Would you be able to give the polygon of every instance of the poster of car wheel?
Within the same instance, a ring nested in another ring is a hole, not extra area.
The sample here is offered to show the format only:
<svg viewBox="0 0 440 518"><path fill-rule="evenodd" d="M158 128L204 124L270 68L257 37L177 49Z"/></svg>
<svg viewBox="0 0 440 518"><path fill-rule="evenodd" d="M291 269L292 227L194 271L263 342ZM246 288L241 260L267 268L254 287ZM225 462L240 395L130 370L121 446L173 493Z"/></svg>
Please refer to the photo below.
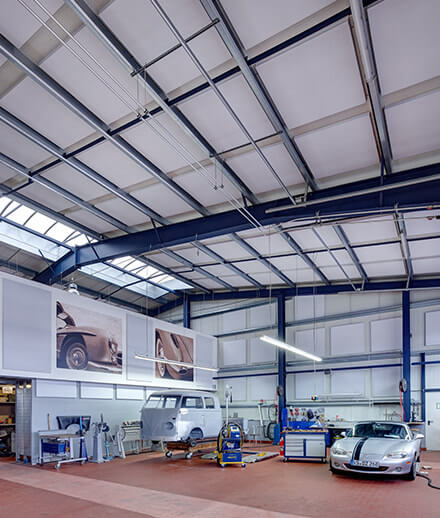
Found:
<svg viewBox="0 0 440 518"><path fill-rule="evenodd" d="M185 364L194 364L194 339L190 337L157 328L155 330L155 357L176 362L181 361ZM186 365L180 365L172 363L166 363L156 362L156 369L155 367L156 378L165 379L172 379L182 381L194 381L194 369Z"/></svg>
<svg viewBox="0 0 440 518"><path fill-rule="evenodd" d="M122 374L122 320L112 315L100 313L75 305L56 300L56 330L57 368L118 374Z"/></svg>

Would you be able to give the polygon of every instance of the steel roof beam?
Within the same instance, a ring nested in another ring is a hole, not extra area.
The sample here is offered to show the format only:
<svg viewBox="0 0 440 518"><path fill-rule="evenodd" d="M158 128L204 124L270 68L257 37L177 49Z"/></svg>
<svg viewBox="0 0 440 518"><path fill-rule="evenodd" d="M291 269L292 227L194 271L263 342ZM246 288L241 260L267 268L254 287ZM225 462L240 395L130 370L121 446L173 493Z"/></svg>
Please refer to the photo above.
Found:
<svg viewBox="0 0 440 518"><path fill-rule="evenodd" d="M228 262L222 257L218 254L205 245L197 241L192 244L206 254L216 260L231 271L245 280L252 285L263 289L263 285L241 270L236 266Z"/></svg>
<svg viewBox="0 0 440 518"><path fill-rule="evenodd" d="M162 171L119 135L113 133L108 125L93 113L56 81L37 65L28 58L8 40L4 36L0 34L0 52L8 59L24 71L25 73L78 116L129 157L155 178L168 187L171 191L182 199L195 210L203 215L207 215L208 211L205 207L170 178L167 174Z"/></svg>
<svg viewBox="0 0 440 518"><path fill-rule="evenodd" d="M343 229L340 225L334 225L333 227L340 240L344 246L345 249L349 255L352 261L362 278L364 282L368 282L368 277L365 270L360 262L358 257L351 245L348 238L345 233Z"/></svg>
<svg viewBox="0 0 440 518"><path fill-rule="evenodd" d="M353 19L357 42L358 42L363 68L371 102L374 120L379 138L381 151L385 167L387 173L392 173L392 154L388 131L384 112L378 76L375 61L373 48L366 12L362 0L350 0L350 6Z"/></svg>
<svg viewBox="0 0 440 518"><path fill-rule="evenodd" d="M218 0L200 0L211 20L219 19L221 21L216 25L216 29L228 50L237 63L248 84L275 130L280 133L281 139L287 151L298 168L306 183L311 189L316 190L317 186L312 174L294 141L289 136L286 125L267 93L258 75L254 69L250 67L243 51L243 47L234 29L223 8Z"/></svg>
<svg viewBox="0 0 440 518"><path fill-rule="evenodd" d="M74 157L68 157L65 151L47 138L42 135L25 123L0 106L0 120L19 133L36 144L55 156L63 162L69 165L81 174L85 176L141 212L162 224L166 224L170 222L113 183L76 158ZM35 178L35 173L30 174Z"/></svg>
<svg viewBox="0 0 440 518"><path fill-rule="evenodd" d="M173 251L168 249L164 249L161 251L178 262L187 266L192 270L196 271L212 280L223 287L229 289L233 289L233 286L201 267L192 263L192 262Z"/></svg>
<svg viewBox="0 0 440 518"><path fill-rule="evenodd" d="M312 219L351 214L360 216L381 214L395 210L397 206L406 210L439 204L438 194L440 190L440 164L427 166L385 176L383 179L376 177L336 186L310 193L307 202L292 206L287 198L262 203L248 208L251 215L259 221L262 226L273 225L299 219ZM128 255L135 255L182 244L202 240L254 228L236 209L208 216L105 240L94 245L102 260L106 260ZM78 248L75 256L68 254L54 264L54 273L46 270L39 275L37 279L42 282L51 283L80 266L97 262L94 251L88 244Z"/></svg>
<svg viewBox="0 0 440 518"><path fill-rule="evenodd" d="M65 199L87 211L117 228L126 232L130 232L130 227L129 227L112 216L78 197L49 180L43 177L32 177L29 171L26 167L0 152L0 163L19 173L21 175L45 187L49 190L61 196Z"/></svg>
<svg viewBox="0 0 440 518"><path fill-rule="evenodd" d="M282 227L278 225L278 229L281 236L298 255L319 277L324 284L329 285L330 282L327 278L311 259L309 257L306 253L305 254L299 245L287 232L283 231Z"/></svg>
<svg viewBox="0 0 440 518"><path fill-rule="evenodd" d="M262 264L278 277L283 282L289 286L294 287L295 283L285 275L274 265L270 261L264 257L254 248L250 245L243 239L235 233L233 233L229 236L236 242L252 256L258 260Z"/></svg>
<svg viewBox="0 0 440 518"><path fill-rule="evenodd" d="M138 75L144 83L149 93L158 104L162 110L172 117L189 136L204 150L223 173L239 190L251 203L257 203L258 201L253 193L224 160L219 157L217 152L213 147L199 132L179 109L177 106L171 106L165 92L158 85L146 72ZM133 72L139 70L142 66L134 56L123 44L99 16L94 13L84 0L64 0L83 21L113 53L119 60Z"/></svg>

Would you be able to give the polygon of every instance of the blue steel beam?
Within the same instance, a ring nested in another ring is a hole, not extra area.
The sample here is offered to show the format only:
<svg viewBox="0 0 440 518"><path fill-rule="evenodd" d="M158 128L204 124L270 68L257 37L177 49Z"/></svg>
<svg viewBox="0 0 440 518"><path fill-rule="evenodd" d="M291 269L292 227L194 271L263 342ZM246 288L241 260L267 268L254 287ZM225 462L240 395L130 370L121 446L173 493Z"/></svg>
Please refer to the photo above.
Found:
<svg viewBox="0 0 440 518"><path fill-rule="evenodd" d="M279 422L282 423L282 412L286 405L286 352L283 348L278 348L277 353L278 379L278 385L280 388L278 401L279 409ZM285 342L286 336L286 325L285 302L285 295L277 295L277 317L278 339L283 342Z"/></svg>
<svg viewBox="0 0 440 518"><path fill-rule="evenodd" d="M45 89L53 96L61 102L110 142L150 174L166 186L175 194L187 203L191 207L202 215L207 215L208 211L203 205L181 187L130 144L119 135L115 135L107 124L98 117L42 69L26 56L8 40L4 36L0 34L0 52L8 59L22 70L39 85Z"/></svg>
<svg viewBox="0 0 440 518"><path fill-rule="evenodd" d="M25 123L0 106L0 120L25 137L55 156L59 158L60 162L64 162L81 174L99 185L138 210L161 224L167 224L169 221L157 213L113 183L76 158L67 156L65 151ZM31 177L36 178L40 175L33 172Z"/></svg>
<svg viewBox="0 0 440 518"><path fill-rule="evenodd" d="M203 252L211 257L230 270L234 273L242 278L252 285L263 289L263 285L241 270L236 266L228 262L218 254L205 245L199 242L195 242L194 245Z"/></svg>
<svg viewBox="0 0 440 518"><path fill-rule="evenodd" d="M26 167L9 157L0 152L0 163L17 172L21 175L46 188L50 191L59 195L70 202L103 220L115 227L126 232L130 232L130 227L100 209L85 201L49 180L41 176L33 177L30 172Z"/></svg>
<svg viewBox="0 0 440 518"><path fill-rule="evenodd" d="M407 423L411 421L411 338L410 315L410 291L402 291L402 377L407 381L407 388L403 395L403 401L404 419Z"/></svg>
<svg viewBox="0 0 440 518"><path fill-rule="evenodd" d="M186 328L190 329L191 327L191 303L188 297L184 297L183 302L183 326Z"/></svg>
<svg viewBox="0 0 440 518"><path fill-rule="evenodd" d="M257 199L252 192L224 160L219 157L217 152L209 142L199 132L179 109L177 106L171 106L164 91L159 86L145 71L137 77L146 84L145 86L152 98L157 102L161 109L170 115L182 128L208 155L223 173L251 203L257 203ZM74 10L83 21L112 52L123 64L133 71L139 70L141 65L131 52L127 49L100 17L90 8L84 0L65 0L68 5Z"/></svg>
<svg viewBox="0 0 440 518"><path fill-rule="evenodd" d="M317 191L310 194L307 202L292 206L287 199L276 200L249 207L249 211L263 226L274 225L301 218L315 219L317 215L322 219L328 216L351 213L355 215L374 215L394 210L396 205L407 210L414 207L427 206L435 206L440 200L440 165L436 164L386 176L382 179L372 178ZM101 241L93 245L102 261L128 255L136 255L181 244L246 230L250 229L252 224L237 211L233 210L170 225ZM41 282L52 283L81 266L97 262L96 254L89 244L78 248L76 255L68 253L53 265L53 269L42 272L36 279ZM321 279L325 284L327 279L324 275Z"/></svg>
<svg viewBox="0 0 440 518"><path fill-rule="evenodd" d="M326 276L323 273L310 258L306 253L304 253L298 243L286 232L284 232L281 226L277 226L278 229L281 236L304 262L318 275L323 283L328 285L330 283Z"/></svg>
<svg viewBox="0 0 440 518"><path fill-rule="evenodd" d="M368 281L368 277L362 265L359 260L359 259L343 229L340 225L334 225L333 227L340 240L344 246L352 261L361 276L365 283Z"/></svg>
<svg viewBox="0 0 440 518"><path fill-rule="evenodd" d="M278 111L269 97L260 79L255 70L250 67L244 54L242 45L235 30L218 0L200 0L211 20L219 19L221 21L216 25L216 29L221 38L238 65L248 84L275 130L279 134L286 149L307 184L311 189L316 190L317 186L312 174L296 144L289 136L286 125Z"/></svg>
<svg viewBox="0 0 440 518"><path fill-rule="evenodd" d="M230 237L236 242L252 256L255 258L267 268L271 271L283 282L289 286L293 287L295 286L294 282L285 275L276 267L268 260L264 257L254 248L250 245L243 239L233 232Z"/></svg>
<svg viewBox="0 0 440 518"><path fill-rule="evenodd" d="M165 249L161 251L178 262L187 266L192 270L196 271L205 276L209 278L221 286L228 289L233 289L232 285L214 275L200 266L194 264L190 261L184 257L171 250Z"/></svg>

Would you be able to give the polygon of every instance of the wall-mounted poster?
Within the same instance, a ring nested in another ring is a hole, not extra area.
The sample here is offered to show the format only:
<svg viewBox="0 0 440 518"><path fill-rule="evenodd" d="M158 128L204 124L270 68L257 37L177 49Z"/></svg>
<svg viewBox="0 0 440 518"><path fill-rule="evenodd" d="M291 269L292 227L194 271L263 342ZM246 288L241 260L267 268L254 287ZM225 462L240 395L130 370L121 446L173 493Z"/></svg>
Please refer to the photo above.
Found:
<svg viewBox="0 0 440 518"><path fill-rule="evenodd" d="M122 319L110 315L100 313L68 303L56 300L56 328L57 368L80 370L118 374L122 374Z"/></svg>
<svg viewBox="0 0 440 518"><path fill-rule="evenodd" d="M155 354L156 358L163 358L167 360L177 361L181 361L186 364L194 365L194 340L190 337L156 328L155 331ZM182 381L194 381L194 369L188 366L166 363L156 362L156 377L163 379L172 379Z"/></svg>

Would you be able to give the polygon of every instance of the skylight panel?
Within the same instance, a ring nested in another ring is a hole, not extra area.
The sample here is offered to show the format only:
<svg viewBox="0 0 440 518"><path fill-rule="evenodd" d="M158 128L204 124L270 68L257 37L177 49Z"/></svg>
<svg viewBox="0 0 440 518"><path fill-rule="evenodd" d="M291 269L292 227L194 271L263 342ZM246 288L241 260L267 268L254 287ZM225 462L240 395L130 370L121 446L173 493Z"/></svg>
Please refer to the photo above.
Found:
<svg viewBox="0 0 440 518"><path fill-rule="evenodd" d="M0 198L0 215L6 207L11 203L11 199L5 196Z"/></svg>
<svg viewBox="0 0 440 518"><path fill-rule="evenodd" d="M19 203L15 201L11 201L10 204L6 205L4 209L4 213L1 214L1 216L6 217L10 214L20 205Z"/></svg>
<svg viewBox="0 0 440 518"><path fill-rule="evenodd" d="M82 246L88 244L89 242L86 235L84 234L80 234L66 241L66 243L70 246Z"/></svg>
<svg viewBox="0 0 440 518"><path fill-rule="evenodd" d="M50 228L46 235L61 242L63 242L73 231L73 229L61 223L57 223L51 228Z"/></svg>
<svg viewBox="0 0 440 518"><path fill-rule="evenodd" d="M48 217L43 214L36 212L29 220L26 224L26 227L39 232L45 234L50 227L56 223L55 220Z"/></svg>
<svg viewBox="0 0 440 518"><path fill-rule="evenodd" d="M21 225L25 223L34 212L33 210L29 208L22 205L21 205L9 215L7 217L11 220Z"/></svg>

